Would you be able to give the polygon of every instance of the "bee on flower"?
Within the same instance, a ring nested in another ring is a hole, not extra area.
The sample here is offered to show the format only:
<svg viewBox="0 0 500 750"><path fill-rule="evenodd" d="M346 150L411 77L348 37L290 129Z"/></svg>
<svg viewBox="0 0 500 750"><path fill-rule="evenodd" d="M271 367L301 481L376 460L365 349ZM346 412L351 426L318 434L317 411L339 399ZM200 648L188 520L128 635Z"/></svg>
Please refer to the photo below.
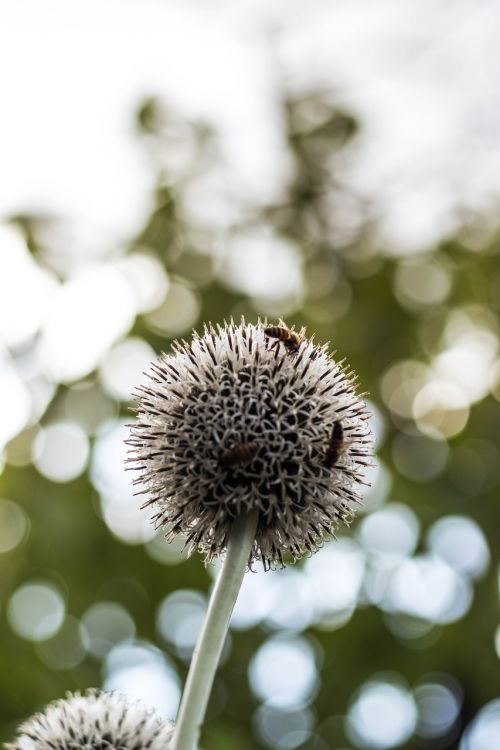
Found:
<svg viewBox="0 0 500 750"><path fill-rule="evenodd" d="M286 555L296 559L319 548L341 523L349 523L360 497L357 489L372 451L372 438L366 421L371 417L361 397L356 394L353 372L332 358L327 349L284 325L247 324L243 321L219 326L206 325L202 336L195 333L191 342L174 343L172 356L163 354L150 370L146 384L137 390L137 421L131 425L129 462L138 472L135 482L147 496L144 506L153 506L156 525L168 527L168 539L184 534L190 550L199 549L208 561L224 552L232 524L238 515L258 509L257 530L249 561L262 560L265 568L283 564Z"/></svg>

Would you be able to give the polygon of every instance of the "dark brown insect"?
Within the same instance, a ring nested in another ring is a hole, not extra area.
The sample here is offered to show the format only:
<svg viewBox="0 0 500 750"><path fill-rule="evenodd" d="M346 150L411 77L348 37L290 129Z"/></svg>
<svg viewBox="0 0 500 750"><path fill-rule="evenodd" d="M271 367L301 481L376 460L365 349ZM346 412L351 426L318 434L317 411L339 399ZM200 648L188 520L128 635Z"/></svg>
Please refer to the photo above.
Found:
<svg viewBox="0 0 500 750"><path fill-rule="evenodd" d="M269 337L277 340L274 346L279 346L279 342L283 343L286 348L289 352L297 352L301 344L302 340L299 334L284 325L272 326L264 328L265 335Z"/></svg>
<svg viewBox="0 0 500 750"><path fill-rule="evenodd" d="M249 463L255 456L258 450L258 444L254 442L250 442L248 443L238 443L232 448L223 453L220 459L221 466L226 469L243 464Z"/></svg>
<svg viewBox="0 0 500 750"><path fill-rule="evenodd" d="M333 427L328 448L325 454L323 465L330 469L335 466L343 452L344 446L344 431L340 421L335 421Z"/></svg>

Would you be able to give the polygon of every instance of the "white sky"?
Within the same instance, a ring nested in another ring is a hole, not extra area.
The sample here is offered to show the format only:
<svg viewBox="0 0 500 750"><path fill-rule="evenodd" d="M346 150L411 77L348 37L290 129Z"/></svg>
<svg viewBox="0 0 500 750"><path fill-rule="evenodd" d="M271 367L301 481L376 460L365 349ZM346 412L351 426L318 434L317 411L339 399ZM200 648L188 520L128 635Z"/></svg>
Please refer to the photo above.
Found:
<svg viewBox="0 0 500 750"><path fill-rule="evenodd" d="M235 186L257 200L265 200L278 192L288 168L276 92L281 77L297 90L319 83L339 93L339 100L362 118L363 133L346 167L346 179L376 201L385 235L400 249L421 249L455 224L458 209L491 205L500 188L500 46L498 42L500 3L496 0L292 0L269 3L259 0L194 2L151 0L0 0L0 216L16 211L45 210L73 221L84 250L113 243L134 233L148 213L152 175L133 127L133 114L145 95L157 95L186 115L211 121L218 127Z"/></svg>

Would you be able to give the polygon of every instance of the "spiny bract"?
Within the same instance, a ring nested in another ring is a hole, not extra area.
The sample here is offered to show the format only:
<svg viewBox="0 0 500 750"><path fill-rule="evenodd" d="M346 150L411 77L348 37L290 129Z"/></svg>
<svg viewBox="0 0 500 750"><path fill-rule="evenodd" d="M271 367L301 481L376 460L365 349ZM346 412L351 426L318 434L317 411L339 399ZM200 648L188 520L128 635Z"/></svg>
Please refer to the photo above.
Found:
<svg viewBox="0 0 500 750"><path fill-rule="evenodd" d="M146 385L137 389L137 420L131 427L131 463L140 473L136 481L150 497L143 506L156 506L155 523L169 526L168 539L184 533L190 550L199 549L210 560L224 551L234 517L258 507L259 522L250 560L262 560L266 568L282 563L285 552L295 558L317 549L342 521L348 523L352 516L352 504L360 501L355 486L362 481L361 469L368 464L372 441L367 422L370 415L363 401L355 394L353 375L329 355L326 346L317 346L300 331L300 342L291 349L262 324L251 324L206 326L202 336L195 333L192 342L173 343L174 355L163 355L151 367ZM336 463L331 465L329 448L335 423L343 441Z"/></svg>
<svg viewBox="0 0 500 750"><path fill-rule="evenodd" d="M138 702L130 703L122 696L116 693L105 693L90 689L85 695L75 693L49 704L42 713L37 713L21 725L18 730L18 735L12 743L6 745L7 750L139 750L167 750L171 746L173 731L173 724L160 718L154 711L148 709Z"/></svg>

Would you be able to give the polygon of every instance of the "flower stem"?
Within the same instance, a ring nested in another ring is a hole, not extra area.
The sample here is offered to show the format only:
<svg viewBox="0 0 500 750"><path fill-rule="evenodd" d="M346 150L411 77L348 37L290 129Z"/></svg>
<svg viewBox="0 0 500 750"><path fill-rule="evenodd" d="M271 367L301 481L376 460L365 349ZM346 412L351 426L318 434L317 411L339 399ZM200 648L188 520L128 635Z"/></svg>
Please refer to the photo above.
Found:
<svg viewBox="0 0 500 750"><path fill-rule="evenodd" d="M232 528L227 546L227 552L210 600L205 621L194 651L177 718L172 750L194 750L197 746L201 727L205 714L211 690L231 616L241 585L255 538L258 520L258 509L236 518Z"/></svg>

